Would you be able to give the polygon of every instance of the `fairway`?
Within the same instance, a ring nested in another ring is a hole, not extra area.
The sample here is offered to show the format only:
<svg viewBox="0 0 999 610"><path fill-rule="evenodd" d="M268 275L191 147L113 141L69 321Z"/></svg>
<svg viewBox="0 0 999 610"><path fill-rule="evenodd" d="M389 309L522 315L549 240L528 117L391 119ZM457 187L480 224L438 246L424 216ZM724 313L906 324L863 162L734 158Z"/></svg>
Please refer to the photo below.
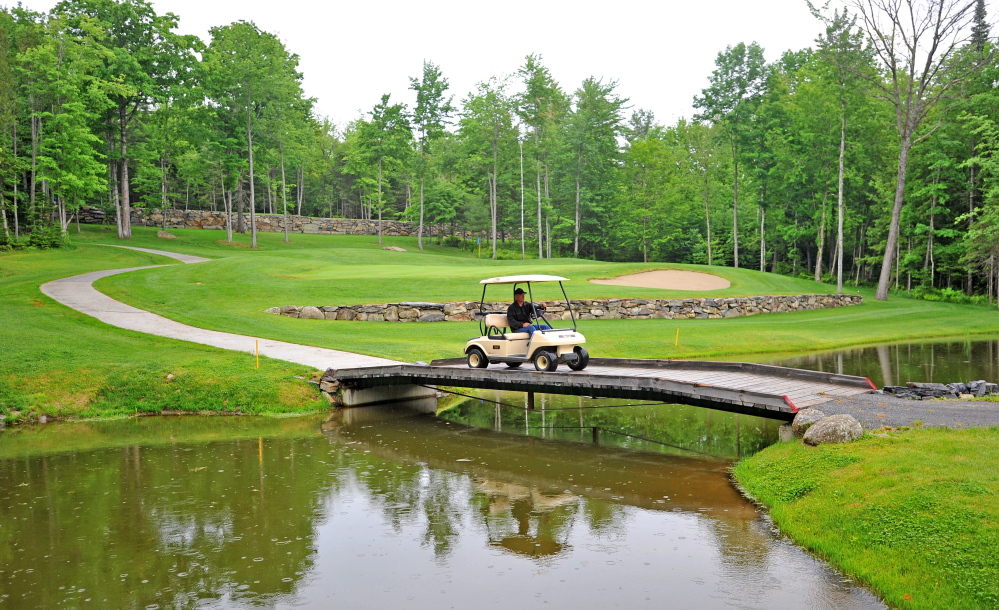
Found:
<svg viewBox="0 0 999 610"><path fill-rule="evenodd" d="M539 272L571 277L567 287L571 297L738 296L835 292L829 285L748 270L714 267L710 271L732 282L730 289L697 293L593 284L587 281L656 268L705 269L698 266L623 264L561 259L527 262L480 259L457 250L430 245L420 254L413 238L386 238L386 244L407 248L407 252L382 251L372 236L296 235L285 245L280 234L261 234L259 251L244 247L247 236L238 236L236 247L219 241L222 232L177 230L178 240L157 239L153 229L139 229L128 245L209 257L211 262L178 266L160 256L96 244L122 244L108 227L84 227L82 234L73 234L74 249L0 254L0 307L17 323L0 325L0 409L12 420L45 414L49 416L111 416L168 410L254 412L300 411L324 407L301 379L313 374L306 368L264 358L256 370L251 356L114 328L65 307L42 295L38 286L48 281L95 270L162 264L170 266L127 273L100 280L96 287L118 300L192 326L413 362L460 355L466 340L479 332L477 323L397 323L313 321L276 316L263 311L275 305L322 305L476 299L481 294L478 280L491 276ZM961 337L999 332L999 314L990 308L896 298L877 303L862 289L866 304L855 307L728 319L663 320L589 320L579 323L594 357L680 358L737 357L741 354L792 352L933 337Z"/></svg>
<svg viewBox="0 0 999 610"><path fill-rule="evenodd" d="M457 322L412 324L317 321L286 318L264 313L266 308L282 305L338 305L411 301L475 300L481 295L480 278L538 272L567 276L570 298L675 298L695 296L724 297L788 294L835 293L834 287L810 281L744 269L662 264L622 264L566 259L542 261L492 261L447 248L428 246L423 253L416 251L414 238L388 238L384 243L408 248L406 253L380 250L373 236L294 235L291 245L283 243L281 234L261 234L259 251L219 244L215 231L176 231L178 239L166 242L143 230L133 242L137 246L168 249L213 258L207 263L140 271L100 280L96 287L120 300L194 326L350 351L411 362L460 355L465 341L478 332L478 324ZM887 302L874 301L869 291L861 290L866 304L855 307L729 319L664 320L591 320L580 322L591 353L602 357L691 358L824 349L856 344L999 332L999 313L992 309L895 297ZM586 279L611 277L656 268L707 270L731 282L730 288L714 291L677 291L593 284ZM85 251L88 243L114 243L114 239L101 239L100 230L90 229L79 242ZM554 288L536 295L538 299L558 297Z"/></svg>

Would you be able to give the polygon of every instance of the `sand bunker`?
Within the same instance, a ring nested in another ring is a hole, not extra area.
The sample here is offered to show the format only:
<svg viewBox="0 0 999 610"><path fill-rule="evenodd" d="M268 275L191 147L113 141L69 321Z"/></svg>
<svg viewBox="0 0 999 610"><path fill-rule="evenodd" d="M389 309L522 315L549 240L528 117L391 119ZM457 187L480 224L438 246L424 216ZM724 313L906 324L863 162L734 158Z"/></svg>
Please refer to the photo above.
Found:
<svg viewBox="0 0 999 610"><path fill-rule="evenodd" d="M655 270L634 274L621 276L611 279L594 279L589 281L598 284L661 289L695 291L701 291L725 289L730 287L730 282L724 278L706 273L677 270Z"/></svg>

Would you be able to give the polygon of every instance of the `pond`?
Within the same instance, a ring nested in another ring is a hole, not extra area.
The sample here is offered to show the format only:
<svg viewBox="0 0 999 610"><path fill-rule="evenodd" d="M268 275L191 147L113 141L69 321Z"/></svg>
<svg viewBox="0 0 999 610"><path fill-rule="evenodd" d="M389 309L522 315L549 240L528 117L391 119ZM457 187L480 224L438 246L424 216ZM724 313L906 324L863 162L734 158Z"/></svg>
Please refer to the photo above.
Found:
<svg viewBox="0 0 999 610"><path fill-rule="evenodd" d="M771 424L748 418L647 406L583 411L583 423L633 435L602 433L594 444L590 431L568 430L569 419L579 420L579 409L530 415L525 436L523 412L470 400L453 406L444 418L396 407L345 410L329 415L281 419L212 417L152 418L25 427L0 433L0 607L217 608L301 606L363 608L520 607L881 608L879 600L773 532L759 512L732 488L727 474L733 455L754 451L772 440ZM639 439L661 425L674 431Z"/></svg>
<svg viewBox="0 0 999 610"><path fill-rule="evenodd" d="M949 383L983 379L994 383L999 381L999 338L949 339L858 347L849 349L806 354L758 355L747 360L797 368L842 373L867 377L879 387L887 385L904 385L907 381ZM746 360L742 357L731 360Z"/></svg>

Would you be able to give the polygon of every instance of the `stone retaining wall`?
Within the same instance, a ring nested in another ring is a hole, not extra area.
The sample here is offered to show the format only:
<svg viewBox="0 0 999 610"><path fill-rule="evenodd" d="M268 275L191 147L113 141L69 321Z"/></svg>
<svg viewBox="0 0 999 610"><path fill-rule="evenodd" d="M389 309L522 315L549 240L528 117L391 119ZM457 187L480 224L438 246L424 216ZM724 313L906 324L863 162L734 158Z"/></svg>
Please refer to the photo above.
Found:
<svg viewBox="0 0 999 610"><path fill-rule="evenodd" d="M730 318L751 315L821 309L862 304L862 296L845 294L841 295L811 295L668 299L610 299L570 300L579 319L653 319ZM405 322L469 321L478 319L479 301L446 303L408 302L368 305L321 306L285 306L269 308L265 312L302 319ZM538 301L546 305L548 320L570 320L570 315L562 301ZM506 312L508 302L492 302L484 304L487 312Z"/></svg>
<svg viewBox="0 0 999 610"><path fill-rule="evenodd" d="M378 231L378 220L316 218L304 216L288 215L289 232L296 233L347 235L376 235ZM206 229L225 230L225 212L201 211L167 210L166 229ZM157 209L132 208L131 225L137 226L163 227L163 214ZM390 220L383 220L382 234L386 236L415 236L418 229L418 223ZM80 222L86 224L115 224L114 212L108 213L95 207L83 207L80 212ZM256 214L255 219L257 230L263 232L284 232L284 215ZM452 234L448 227L424 225L424 237L434 237ZM475 237L486 233L465 231L465 237ZM249 231L249 214L245 213L244 218ZM237 222L235 212L233 218L234 230Z"/></svg>

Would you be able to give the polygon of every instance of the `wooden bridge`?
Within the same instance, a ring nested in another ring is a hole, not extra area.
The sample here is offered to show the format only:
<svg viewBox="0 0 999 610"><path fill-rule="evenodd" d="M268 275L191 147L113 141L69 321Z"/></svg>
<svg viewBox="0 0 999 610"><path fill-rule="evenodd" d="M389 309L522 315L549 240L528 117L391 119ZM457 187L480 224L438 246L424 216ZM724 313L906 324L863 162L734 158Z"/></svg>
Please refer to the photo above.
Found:
<svg viewBox="0 0 999 610"><path fill-rule="evenodd" d="M870 392L877 388L868 378L751 363L696 361L592 358L584 371L538 372L532 369L511 369L501 363L481 369L469 369L464 358L434 360L431 364L403 364L345 369L328 369L319 385L335 402L344 406L356 406L431 396L435 386L528 392L528 408L532 407L534 393L562 394L603 398L639 399L691 405L788 421L798 410L842 398Z"/></svg>

